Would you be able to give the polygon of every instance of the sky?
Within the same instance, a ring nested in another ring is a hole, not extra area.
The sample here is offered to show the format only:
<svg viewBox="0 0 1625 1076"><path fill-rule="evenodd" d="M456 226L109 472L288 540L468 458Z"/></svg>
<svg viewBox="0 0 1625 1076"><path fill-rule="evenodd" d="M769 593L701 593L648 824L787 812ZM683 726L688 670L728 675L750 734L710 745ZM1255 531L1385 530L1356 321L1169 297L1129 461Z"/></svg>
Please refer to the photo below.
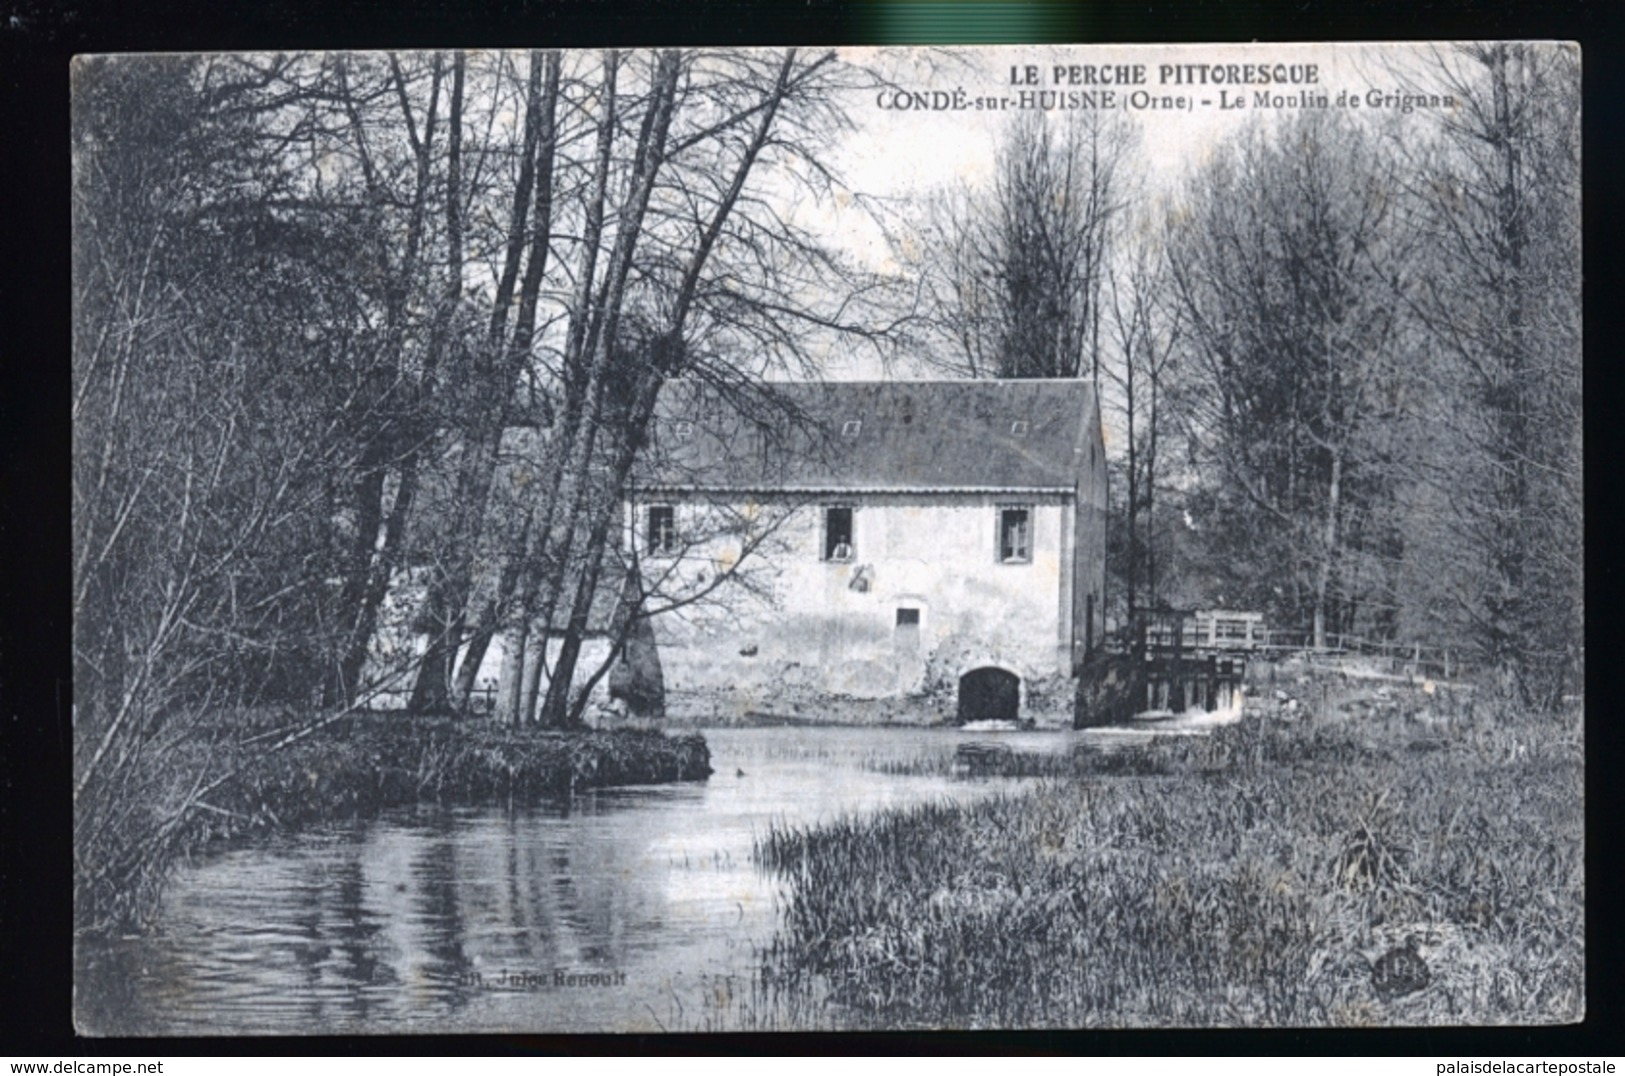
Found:
<svg viewBox="0 0 1625 1076"><path fill-rule="evenodd" d="M994 46L932 50L864 48L842 50L843 59L880 71L896 90L856 92L849 107L856 127L835 149L831 160L852 191L916 212L937 193L959 182L980 187L992 180L1000 137L1026 106L1047 103L1111 108L1138 129L1137 143L1128 161L1128 180L1142 209L1172 192L1227 139L1255 120L1267 125L1312 109L1340 110L1374 123L1413 123L1429 128L1440 113L1403 103L1404 71L1418 71L1434 46L1423 44L1268 44L1160 46ZM897 267L882 230L868 215L847 205L799 206L798 219L831 237L868 268L885 272ZM831 356L829 377L883 377L873 358ZM1068 122L1077 110L1037 108L1047 122Z"/></svg>
<svg viewBox="0 0 1625 1076"><path fill-rule="evenodd" d="M1255 115L1275 118L1294 109L1254 109L1254 91L1288 92L1300 89L1326 94L1334 105L1341 92L1359 96L1362 104L1352 111L1369 114L1365 99L1370 89L1395 90L1399 81L1385 69L1393 63L1414 64L1431 46L1420 44L1269 44L1161 46L996 46L955 49L929 69L933 56L924 50L844 49L842 58L887 70L902 88L926 92L963 90L968 98L1009 98L1023 90L1119 89L1117 108L1141 128L1139 163L1152 184L1177 178ZM855 189L873 192L916 190L955 175L980 180L989 178L999 134L1017 112L884 108L866 93L853 109L860 126L838 154ZM1314 68L1314 82L1281 85L1160 82L1163 66L1205 65ZM1144 67L1145 83L1120 87L1085 84L1088 73L1071 67ZM1134 106L1122 99L1136 89L1156 98L1187 96L1187 110ZM1220 108L1219 90L1245 98L1245 108ZM1028 67L1038 67L1038 84L1012 85L1012 77L1025 78ZM1059 88L1054 78L1056 66L1066 67ZM1064 119L1067 113L1053 110L1047 118Z"/></svg>

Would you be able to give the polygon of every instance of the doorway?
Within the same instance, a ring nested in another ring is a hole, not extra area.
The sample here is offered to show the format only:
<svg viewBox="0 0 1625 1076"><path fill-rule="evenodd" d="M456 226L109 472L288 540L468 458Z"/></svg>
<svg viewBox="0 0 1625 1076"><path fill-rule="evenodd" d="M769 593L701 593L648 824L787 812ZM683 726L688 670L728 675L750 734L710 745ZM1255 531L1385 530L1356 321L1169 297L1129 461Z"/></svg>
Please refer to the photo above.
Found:
<svg viewBox="0 0 1625 1076"><path fill-rule="evenodd" d="M972 721L995 720L1016 722L1019 718L1020 698L1020 678L1015 674L1001 668L987 667L969 671L959 678L957 718L960 725Z"/></svg>

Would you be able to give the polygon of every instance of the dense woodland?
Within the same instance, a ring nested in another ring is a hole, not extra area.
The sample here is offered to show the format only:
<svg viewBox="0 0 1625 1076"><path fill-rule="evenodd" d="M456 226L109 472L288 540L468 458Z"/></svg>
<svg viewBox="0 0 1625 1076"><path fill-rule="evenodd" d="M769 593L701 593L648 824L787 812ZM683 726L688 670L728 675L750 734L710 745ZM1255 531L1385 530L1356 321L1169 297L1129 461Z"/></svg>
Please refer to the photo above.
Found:
<svg viewBox="0 0 1625 1076"><path fill-rule="evenodd" d="M1578 685L1583 667L1579 71L1573 50L1504 44L1443 49L1383 76L1446 107L1396 123L1333 109L1305 110L1243 128L1172 190L1154 190L1135 166L1138 131L1116 114L1073 113L1071 121L1028 117L1009 130L991 188L954 190L924 213L922 256L914 264L928 297L932 364L956 376L1090 376L1100 384L1111 438L1113 603L1120 615L1151 606L1216 606L1264 611L1273 626L1304 632L1318 647L1335 635L1451 647L1492 671L1522 704L1545 710Z"/></svg>
<svg viewBox="0 0 1625 1076"><path fill-rule="evenodd" d="M497 709L506 721L574 726L602 669L583 667L581 645L607 585L620 638L634 634L651 606L619 548L620 504L663 383L698 377L759 408L772 378L820 376L825 355L970 377L1092 376L1101 384L1113 440L1112 571L1118 613L1168 602L1261 609L1279 626L1460 647L1529 708L1550 708L1582 673L1578 54L1560 49L1498 45L1446 51L1395 75L1458 104L1397 129L1320 110L1246 128L1174 188L1149 190L1131 124L1115 116L1027 117L1004 134L993 185L939 191L909 211L871 210L902 253L893 272L864 267L798 209L835 200L863 208L831 163L854 118L843 109L882 78L827 51L339 54L81 59L73 71L75 822L78 894L116 890L164 860L181 823L229 773L193 745L221 735L218 714L271 707L291 716L269 752L372 700L379 639L396 616L428 644L400 674L416 712L465 711L480 657L499 630L530 644L508 647Z"/></svg>

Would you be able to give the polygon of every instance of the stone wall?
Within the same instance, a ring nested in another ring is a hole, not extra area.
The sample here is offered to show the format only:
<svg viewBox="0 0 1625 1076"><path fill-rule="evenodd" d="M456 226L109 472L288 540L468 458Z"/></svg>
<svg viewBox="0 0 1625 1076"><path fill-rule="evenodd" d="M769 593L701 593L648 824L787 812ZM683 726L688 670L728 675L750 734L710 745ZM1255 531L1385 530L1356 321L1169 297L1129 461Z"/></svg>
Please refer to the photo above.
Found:
<svg viewBox="0 0 1625 1076"><path fill-rule="evenodd" d="M701 602L652 620L671 706L683 695L710 700L704 705L728 714L773 713L787 705L820 703L826 710L927 722L952 719L959 677L975 668L998 666L1021 677L1026 698L1032 685L1071 673L1070 507L1066 495L938 495L928 498L853 495L839 501L853 506L854 556L844 564L823 558L823 505L800 506L779 521L772 550L749 565L749 585L724 584ZM676 558L647 558L643 570L676 596L698 587L738 557L737 543L721 537L715 542L684 545ZM1033 531L1030 563L1003 563L997 558L999 510L1006 503L1030 506ZM683 505L677 513L678 528L703 533L704 505ZM1038 710L1051 717L1050 692L1040 691Z"/></svg>

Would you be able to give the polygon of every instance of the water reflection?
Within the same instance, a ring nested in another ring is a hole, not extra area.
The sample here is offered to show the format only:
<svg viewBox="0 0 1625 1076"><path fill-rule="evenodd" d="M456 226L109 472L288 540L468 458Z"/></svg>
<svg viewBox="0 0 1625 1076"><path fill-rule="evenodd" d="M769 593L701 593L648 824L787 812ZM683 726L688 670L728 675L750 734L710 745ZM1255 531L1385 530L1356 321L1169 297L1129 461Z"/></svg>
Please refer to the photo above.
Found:
<svg viewBox="0 0 1625 1076"><path fill-rule="evenodd" d="M967 734L940 730L763 729L708 732L717 774L705 784L610 790L578 797L566 805L469 809L413 808L366 822L335 825L221 853L179 870L167 893L161 933L80 952L77 1007L83 1030L114 1034L174 1034L658 1030L736 1022L740 983L748 983L756 952L773 934L780 888L751 864L752 839L774 820L797 823L950 797L973 798L1008 788L1011 782L885 773L886 763L950 756ZM1070 750L1085 734L1029 733L1000 736L1018 750Z"/></svg>

